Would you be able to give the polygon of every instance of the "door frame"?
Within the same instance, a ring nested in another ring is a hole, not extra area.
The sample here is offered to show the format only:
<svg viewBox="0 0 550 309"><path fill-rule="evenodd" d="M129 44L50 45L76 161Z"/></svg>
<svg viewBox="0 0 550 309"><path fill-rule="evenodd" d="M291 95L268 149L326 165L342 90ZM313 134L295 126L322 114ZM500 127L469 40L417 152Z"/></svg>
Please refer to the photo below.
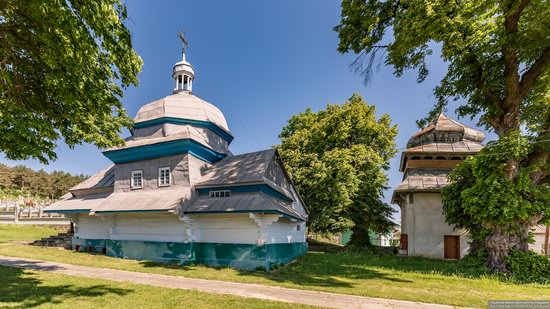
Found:
<svg viewBox="0 0 550 309"><path fill-rule="evenodd" d="M460 235L444 235L443 248L443 258L446 259L452 260L456 260L460 259L461 252L460 251ZM448 257L447 255L447 251L446 249L448 245L446 240L450 238L452 238L456 239L456 252L457 256L455 257Z"/></svg>

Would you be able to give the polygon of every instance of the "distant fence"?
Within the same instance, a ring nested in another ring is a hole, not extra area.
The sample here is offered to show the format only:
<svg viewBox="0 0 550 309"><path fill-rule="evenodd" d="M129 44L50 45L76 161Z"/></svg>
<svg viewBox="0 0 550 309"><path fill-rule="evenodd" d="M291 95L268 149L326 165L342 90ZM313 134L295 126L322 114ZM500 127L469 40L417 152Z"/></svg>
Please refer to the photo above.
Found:
<svg viewBox="0 0 550 309"><path fill-rule="evenodd" d="M59 214L44 212L43 210L48 205L40 204L33 206L21 206L20 202L16 201L0 201L0 223L14 224L56 224L54 225L63 224L70 224L70 220Z"/></svg>

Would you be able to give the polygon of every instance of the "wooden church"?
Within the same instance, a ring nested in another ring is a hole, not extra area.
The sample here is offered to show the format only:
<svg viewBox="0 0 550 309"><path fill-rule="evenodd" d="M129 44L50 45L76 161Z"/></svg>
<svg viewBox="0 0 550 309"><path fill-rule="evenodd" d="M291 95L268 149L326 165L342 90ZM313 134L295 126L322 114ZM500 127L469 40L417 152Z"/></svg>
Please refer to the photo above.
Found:
<svg viewBox="0 0 550 309"><path fill-rule="evenodd" d="M131 134L123 147L107 149L102 153L114 163L73 188L58 202L48 207L45 211L63 214L72 220L75 232L72 243L74 250L103 252L109 256L124 258L184 264L190 263L232 267L242 269L269 269L290 262L307 251L305 231L306 227L307 211L289 176L277 151L272 149L234 156L228 149L233 138L223 114L216 106L194 95L192 91L195 72L191 64L186 61L184 47L181 61L174 64L172 76L176 85L171 95L145 105L138 111Z"/></svg>

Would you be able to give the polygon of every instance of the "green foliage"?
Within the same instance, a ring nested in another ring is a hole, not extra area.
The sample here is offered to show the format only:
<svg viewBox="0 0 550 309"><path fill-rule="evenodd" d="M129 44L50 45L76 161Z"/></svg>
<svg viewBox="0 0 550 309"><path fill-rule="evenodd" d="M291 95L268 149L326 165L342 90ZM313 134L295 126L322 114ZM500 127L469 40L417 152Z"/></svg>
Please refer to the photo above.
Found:
<svg viewBox="0 0 550 309"><path fill-rule="evenodd" d="M531 251L512 250L506 258L506 261L514 279L519 282L524 283L539 283L546 284L550 283L550 258Z"/></svg>
<svg viewBox="0 0 550 309"><path fill-rule="evenodd" d="M314 112L310 109L291 118L279 136L282 143L278 149L294 181L310 212L309 227L313 232L338 232L350 228L360 229L365 232L371 230L382 233L388 232L392 225L389 217L393 211L391 207L381 201L382 194L388 180L385 172L389 167L389 160L395 155L396 151L394 139L397 133L397 127L391 124L391 118L386 114L376 120L375 107L367 105L361 96L354 94L344 105L328 105L325 110Z"/></svg>
<svg viewBox="0 0 550 309"><path fill-rule="evenodd" d="M466 1L452 2L440 0L416 1L369 0L343 0L342 5L342 17L339 25L335 27L340 39L338 50L343 53L352 51L360 55L357 63L367 78L371 78L373 65L379 55L386 64L394 67L396 76L401 76L406 69L418 70L418 82L423 81L429 73L426 60L436 48L441 47L441 57L449 64L447 73L435 90L438 102L428 118L420 122L421 126L425 125L427 120L436 116L447 104L448 99L466 99L467 103L458 107L458 115L481 116L481 123L500 132L504 115L508 112L519 112L508 110L512 102L521 105L521 124L539 126L547 121L545 111L549 110L550 73L548 66L550 59L550 26L550 7L546 0L520 1Z"/></svg>
<svg viewBox="0 0 550 309"><path fill-rule="evenodd" d="M19 165L14 167L9 167L0 163L0 199L5 198L15 198L19 196L48 199L58 199L67 192L72 187L86 179L87 177L83 175L73 175L60 171L55 171L48 173L43 170L35 171L27 167Z"/></svg>
<svg viewBox="0 0 550 309"><path fill-rule="evenodd" d="M377 58L394 67L397 77L409 69L418 70L418 82L422 82L429 74L426 59L437 49L441 48L440 57L449 64L446 74L434 91L437 101L429 116L417 122L421 127L447 107L449 99L461 102L456 111L459 116L479 119L479 124L497 133L500 141L474 159L465 162L451 177L453 184L444 193L445 210L448 222L467 229L473 234L476 251L483 244L488 251L489 267L495 270L505 270L504 256L517 244L523 250L527 250L528 230L548 216L550 173L550 41L550 6L547 0L467 1L452 2L440 0L411 1L375 0L343 0L340 24L335 27L340 39L338 50L343 53L352 51L360 55L356 63L367 79L371 77L373 65Z"/></svg>
<svg viewBox="0 0 550 309"><path fill-rule="evenodd" d="M530 175L540 169L540 166L532 166L520 170L515 180L509 179L506 174L508 168L506 162L510 160L521 161L529 154L533 146L527 138L515 133L503 137L499 140L488 144L478 155L468 158L455 169L449 176L451 183L443 189L444 210L447 222L461 228L468 228L474 240L483 240L495 226L499 226L511 234L515 234L521 239L522 226L532 218L542 213L546 214L550 213L550 188L544 184L533 184L530 180ZM543 223L547 221L548 217L544 217L538 222Z"/></svg>
<svg viewBox="0 0 550 309"><path fill-rule="evenodd" d="M10 160L36 158L45 163L56 158L54 150L59 139L63 138L64 142L71 147L86 142L102 147L121 145L124 141L119 137L122 127L131 127L132 121L127 115L120 101L123 94L122 89L138 83L137 75L141 69L142 61L133 49L130 33L124 23L127 17L126 6L119 0L82 1L78 0L31 0L27 1L5 0L0 2L0 83L0 148Z"/></svg>

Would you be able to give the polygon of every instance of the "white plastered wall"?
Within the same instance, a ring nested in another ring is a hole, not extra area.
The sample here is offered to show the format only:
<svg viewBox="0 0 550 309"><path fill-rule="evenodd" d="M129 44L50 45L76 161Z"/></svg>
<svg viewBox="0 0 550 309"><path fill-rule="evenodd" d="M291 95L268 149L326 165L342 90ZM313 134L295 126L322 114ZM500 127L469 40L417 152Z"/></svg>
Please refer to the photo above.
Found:
<svg viewBox="0 0 550 309"><path fill-rule="evenodd" d="M184 242L184 223L176 216L169 213L118 213L112 216L112 226L110 238L113 240L125 240L148 241L171 242Z"/></svg>
<svg viewBox="0 0 550 309"><path fill-rule="evenodd" d="M270 244L277 243L302 243L306 241L305 230L305 222L297 221L292 221L282 218L280 218L277 222L273 222L273 223L265 227L264 236L266 243Z"/></svg>
<svg viewBox="0 0 550 309"><path fill-rule="evenodd" d="M108 239L110 236L110 221L100 217L96 216L91 216L87 214L79 214L76 216L74 216L73 222L75 225L75 235L73 236L83 239Z"/></svg>
<svg viewBox="0 0 550 309"><path fill-rule="evenodd" d="M192 231L195 242L218 243L230 243L253 244L257 244L258 234L258 226L255 221L250 218L248 213L241 214L236 214L228 215L222 214L192 215Z"/></svg>
<svg viewBox="0 0 550 309"><path fill-rule="evenodd" d="M421 256L442 259L444 258L444 235L455 235L460 236L460 258L464 257L468 252L469 246L469 239L466 231L462 230L455 230L445 222L445 218L443 212L441 196L439 193L413 193L413 203L409 204L408 196L402 208L402 234L408 234L408 255Z"/></svg>

